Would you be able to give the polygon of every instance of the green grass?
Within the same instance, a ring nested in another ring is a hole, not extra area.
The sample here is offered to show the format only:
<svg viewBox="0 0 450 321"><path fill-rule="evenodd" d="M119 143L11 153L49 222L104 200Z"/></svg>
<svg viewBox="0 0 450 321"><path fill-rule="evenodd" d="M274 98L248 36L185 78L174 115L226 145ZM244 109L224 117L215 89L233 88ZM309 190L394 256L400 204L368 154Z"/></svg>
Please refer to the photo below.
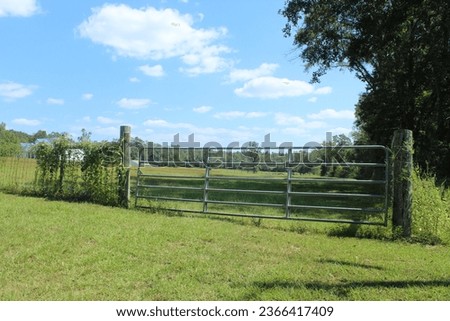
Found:
<svg viewBox="0 0 450 321"><path fill-rule="evenodd" d="M278 222L274 225L256 224L250 219L209 218L200 216L170 216L85 204L70 203L0 194L0 300L283 300L450 300L450 268L448 247L363 239L330 237L323 233L308 232L300 227L307 223Z"/></svg>
<svg viewBox="0 0 450 321"><path fill-rule="evenodd" d="M16 157L0 157L0 190L11 192L18 192L27 189L32 188L35 178L36 160L32 159Z"/></svg>

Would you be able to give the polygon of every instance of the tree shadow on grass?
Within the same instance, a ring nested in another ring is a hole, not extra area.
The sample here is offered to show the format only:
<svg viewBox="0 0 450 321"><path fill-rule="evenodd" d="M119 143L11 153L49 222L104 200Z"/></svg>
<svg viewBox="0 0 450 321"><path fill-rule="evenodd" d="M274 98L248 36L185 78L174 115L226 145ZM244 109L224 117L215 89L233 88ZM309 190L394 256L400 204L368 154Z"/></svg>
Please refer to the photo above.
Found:
<svg viewBox="0 0 450 321"><path fill-rule="evenodd" d="M340 260L324 259L319 259L321 260L317 260L317 262L322 263L338 265L350 266L351 267L368 269L377 270L384 270L386 269L380 266L365 264L350 262Z"/></svg>
<svg viewBox="0 0 450 321"><path fill-rule="evenodd" d="M242 300L256 300L264 291L281 290L292 290L325 292L329 294L329 297L335 297L339 300L349 300L350 298L351 291L356 290L362 290L371 288L376 289L402 289L414 287L427 287L431 288L436 287L450 287L450 280L415 280L393 281L354 281L335 283L331 283L316 281L312 282L290 281L275 280L273 281L257 281L252 283L252 293L248 293ZM440 298L443 300L450 300L450 291L447 297ZM386 298L379 297L380 300L385 300Z"/></svg>

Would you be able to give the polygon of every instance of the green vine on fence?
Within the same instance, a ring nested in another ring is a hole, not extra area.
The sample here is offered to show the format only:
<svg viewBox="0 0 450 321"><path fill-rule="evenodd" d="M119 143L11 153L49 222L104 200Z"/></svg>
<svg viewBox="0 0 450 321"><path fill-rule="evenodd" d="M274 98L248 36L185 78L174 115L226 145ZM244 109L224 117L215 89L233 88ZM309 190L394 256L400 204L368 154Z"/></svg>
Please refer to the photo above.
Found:
<svg viewBox="0 0 450 321"><path fill-rule="evenodd" d="M120 192L122 188L124 171L120 146L119 142L86 142L74 143L63 137L51 143L43 143L36 146L37 167L35 181L35 190L37 194L54 199L59 199L90 202L114 206L120 205Z"/></svg>

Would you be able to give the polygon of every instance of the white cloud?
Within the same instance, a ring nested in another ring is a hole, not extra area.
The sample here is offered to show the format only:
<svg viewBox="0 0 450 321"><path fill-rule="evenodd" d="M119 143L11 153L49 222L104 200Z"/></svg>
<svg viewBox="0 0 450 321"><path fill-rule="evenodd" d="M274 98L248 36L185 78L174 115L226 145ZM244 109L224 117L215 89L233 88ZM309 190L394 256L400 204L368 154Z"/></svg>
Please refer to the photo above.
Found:
<svg viewBox="0 0 450 321"><path fill-rule="evenodd" d="M340 127L331 129L326 131L332 133L332 135L336 135L343 134L347 136L350 136L352 129L348 128Z"/></svg>
<svg viewBox="0 0 450 321"><path fill-rule="evenodd" d="M162 119L150 119L143 122L146 127L144 136L147 134L151 135L152 141L161 143L162 142L173 142L175 134L179 134L180 141L187 141L189 135L194 134L196 142L202 142L203 145L209 142L219 142L223 147L227 146L231 143L240 141L241 143L256 139L254 135L259 135L262 137L267 131L266 129L252 128L244 128L204 127L200 127L190 123L180 123L172 122Z"/></svg>
<svg viewBox="0 0 450 321"><path fill-rule="evenodd" d="M310 97L312 98L308 99L308 102L315 103L317 102L318 98L316 97Z"/></svg>
<svg viewBox="0 0 450 321"><path fill-rule="evenodd" d="M281 126L281 132L287 135L296 136L300 136L306 134L310 130L324 128L326 127L326 123L319 121L306 122L302 117L284 113L276 113L275 116L275 124Z"/></svg>
<svg viewBox="0 0 450 321"><path fill-rule="evenodd" d="M139 70L143 72L145 75L153 77L161 77L165 75L165 73L163 67L160 65L151 66L147 65L143 65L139 67Z"/></svg>
<svg viewBox="0 0 450 321"><path fill-rule="evenodd" d="M54 98L48 98L46 102L51 105L64 105L65 103L66 102L62 99Z"/></svg>
<svg viewBox="0 0 450 321"><path fill-rule="evenodd" d="M332 93L332 87L323 87L316 89L309 83L299 80L292 80L285 78L281 78L269 76L261 76L259 77L253 78L246 82L243 87L235 89L235 94L241 97L269 99L275 99L283 97L295 97L305 95L313 94L320 95ZM269 67L254 69L256 70L248 70L240 74L234 75L232 78L230 73L230 79L242 79L253 76L259 72L272 72L271 65L268 65Z"/></svg>
<svg viewBox="0 0 450 321"><path fill-rule="evenodd" d="M235 111L232 111L228 112L224 112L216 113L213 118L221 119L225 119L229 120L230 119L243 118L247 118L247 119L264 117L268 114L264 112L249 112Z"/></svg>
<svg viewBox="0 0 450 321"><path fill-rule="evenodd" d="M332 93L332 87L327 86L319 88L314 91L314 94L321 95L329 94Z"/></svg>
<svg viewBox="0 0 450 321"><path fill-rule="evenodd" d="M221 28L197 29L193 27L194 19L190 14L182 14L178 11L170 8L161 10L151 7L135 9L123 4L106 4L101 7L93 9L92 15L78 26L77 30L80 36L89 39L93 42L112 48L116 55L133 58L158 60L179 57L189 67L180 69L192 75L219 71L228 66L229 62L220 55L230 51L228 47L215 43L227 34L227 29Z"/></svg>
<svg viewBox="0 0 450 321"><path fill-rule="evenodd" d="M254 69L235 69L231 71L228 77L229 82L237 82L241 81L243 82L260 77L267 76L271 76L279 66L278 64L274 64L262 63L258 68Z"/></svg>
<svg viewBox="0 0 450 321"><path fill-rule="evenodd" d="M0 0L0 17L5 16L15 16L28 17L33 15L39 12L39 7L36 0Z"/></svg>
<svg viewBox="0 0 450 321"><path fill-rule="evenodd" d="M244 118L246 114L245 112L237 111L232 111L228 112L224 112L216 113L214 116L214 118L221 119L231 119L240 118Z"/></svg>
<svg viewBox="0 0 450 321"><path fill-rule="evenodd" d="M305 126L308 129L315 129L324 128L328 125L324 122L320 121L311 121L306 123Z"/></svg>
<svg viewBox="0 0 450 321"><path fill-rule="evenodd" d="M268 113L264 112L249 112L246 114L246 118L257 118L264 117L268 115Z"/></svg>
<svg viewBox="0 0 450 321"><path fill-rule="evenodd" d="M199 113L206 113L212 110L213 108L210 106L199 106L201 107L193 108L193 110L194 112Z"/></svg>
<svg viewBox="0 0 450 321"><path fill-rule="evenodd" d="M144 122L144 125L150 127L168 128L171 129L187 129L191 130L195 128L195 126L191 124L187 123L171 123L161 119L149 119Z"/></svg>
<svg viewBox="0 0 450 321"><path fill-rule="evenodd" d="M221 54L230 52L230 49L225 46L217 45L211 45L213 46L206 47L197 53L193 53L187 54L181 57L182 61L186 64L190 66L189 68L180 68L180 71L184 72L191 76L195 76L201 74L208 73L212 73L224 70L231 66L231 62L221 57Z"/></svg>
<svg viewBox="0 0 450 321"><path fill-rule="evenodd" d="M301 117L283 113L276 113L275 116L275 123L278 125L285 126L294 125L301 126L305 124L305 120Z"/></svg>
<svg viewBox="0 0 450 321"><path fill-rule="evenodd" d="M95 127L92 131L93 134L107 137L116 136L119 131L120 133L120 127L118 126L111 126L107 127Z"/></svg>
<svg viewBox="0 0 450 321"><path fill-rule="evenodd" d="M110 118L99 116L98 118L97 116L97 121L102 124L118 124L122 122L119 120L115 120Z"/></svg>
<svg viewBox="0 0 450 321"><path fill-rule="evenodd" d="M271 99L275 99L283 97L295 97L310 94L314 92L314 87L310 84L306 82L297 80L290 80L286 78L266 77L259 77L246 82L243 87L235 90L235 94L241 97Z"/></svg>
<svg viewBox="0 0 450 321"><path fill-rule="evenodd" d="M12 122L17 125L30 126L37 126L41 124L42 123L38 120L29 119L21 118L17 118L19 119L14 119Z"/></svg>
<svg viewBox="0 0 450 321"><path fill-rule="evenodd" d="M86 93L82 95L82 99L87 101L92 99L93 98L93 94L91 93Z"/></svg>
<svg viewBox="0 0 450 321"><path fill-rule="evenodd" d="M319 113L313 114L308 115L308 118L313 119L320 119L318 120L325 119L347 119L351 120L355 118L354 113L355 112L351 110L347 110L337 111L333 109L324 109L326 110L321 110Z"/></svg>
<svg viewBox="0 0 450 321"><path fill-rule="evenodd" d="M129 81L133 83L137 83L140 82L139 78L135 77L131 77L130 79L129 77Z"/></svg>
<svg viewBox="0 0 450 321"><path fill-rule="evenodd" d="M164 120L160 119L149 119L151 120L146 120L144 123L145 126L154 127L170 127L168 122Z"/></svg>
<svg viewBox="0 0 450 321"><path fill-rule="evenodd" d="M148 107L151 103L151 100L149 99L140 99L126 98L123 98L116 103L120 106L119 107L126 109L140 109Z"/></svg>
<svg viewBox="0 0 450 321"><path fill-rule="evenodd" d="M35 89L35 86L28 86L21 84L13 82L3 82L5 83L0 83L0 96L4 98L5 100L10 101L21 98L23 98L32 94L34 89Z"/></svg>

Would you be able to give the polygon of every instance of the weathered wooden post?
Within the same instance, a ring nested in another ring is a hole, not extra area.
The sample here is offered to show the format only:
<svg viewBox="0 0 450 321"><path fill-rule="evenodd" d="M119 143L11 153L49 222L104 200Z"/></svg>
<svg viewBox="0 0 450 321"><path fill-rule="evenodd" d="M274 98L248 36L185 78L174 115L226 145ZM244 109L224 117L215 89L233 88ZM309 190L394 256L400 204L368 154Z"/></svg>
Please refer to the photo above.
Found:
<svg viewBox="0 0 450 321"><path fill-rule="evenodd" d="M394 132L394 136L392 142L393 164L393 228L395 232L400 228L403 237L411 237L412 217L412 182L413 160L413 136L411 130L398 130Z"/></svg>
<svg viewBox="0 0 450 321"><path fill-rule="evenodd" d="M122 163L125 170L124 174L125 176L122 182L120 182L124 185L119 188L120 192L120 202L128 209L130 202L130 171L131 157L130 152L131 130L131 126L120 126L120 139L122 155Z"/></svg>

